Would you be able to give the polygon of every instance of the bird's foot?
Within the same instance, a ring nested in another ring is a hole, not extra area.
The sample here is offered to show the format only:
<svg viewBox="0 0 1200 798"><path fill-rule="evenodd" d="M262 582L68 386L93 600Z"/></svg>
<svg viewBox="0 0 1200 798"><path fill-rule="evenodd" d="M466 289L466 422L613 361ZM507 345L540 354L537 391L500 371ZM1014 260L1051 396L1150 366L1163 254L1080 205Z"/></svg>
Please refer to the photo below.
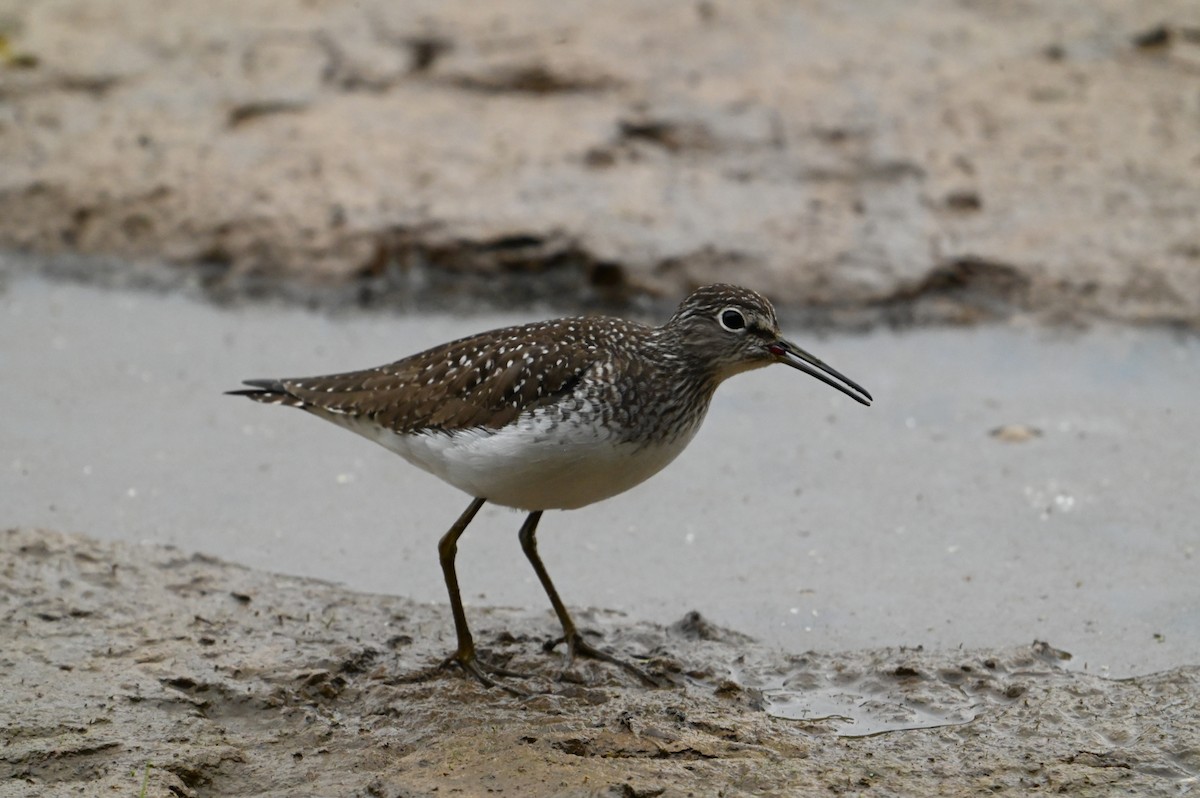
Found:
<svg viewBox="0 0 1200 798"><path fill-rule="evenodd" d="M473 650L464 652L460 650L447 657L439 666L439 670L453 667L457 667L467 674L471 675L485 687L498 687L513 695L524 697L530 695L525 691L506 683L497 681L491 677L498 677L524 679L528 678L528 674L508 669L488 662L479 658Z"/></svg>
<svg viewBox="0 0 1200 798"><path fill-rule="evenodd" d="M506 683L497 681L492 676L521 679L528 678L528 674L510 670L480 659L473 651L456 651L438 664L427 667L417 672L394 679L393 684L404 684L424 682L436 678L449 668L457 668L475 678L479 683L488 688L497 687L515 696L525 697L529 695L526 691Z"/></svg>
<svg viewBox="0 0 1200 798"><path fill-rule="evenodd" d="M646 685L654 687L663 687L666 683L632 663L597 648L587 641L581 633L576 631L571 634L546 642L543 647L546 652L550 652L561 643L567 643L564 666L559 675L560 680L566 677L576 658L581 657L593 659L611 664L619 667L636 677Z"/></svg>

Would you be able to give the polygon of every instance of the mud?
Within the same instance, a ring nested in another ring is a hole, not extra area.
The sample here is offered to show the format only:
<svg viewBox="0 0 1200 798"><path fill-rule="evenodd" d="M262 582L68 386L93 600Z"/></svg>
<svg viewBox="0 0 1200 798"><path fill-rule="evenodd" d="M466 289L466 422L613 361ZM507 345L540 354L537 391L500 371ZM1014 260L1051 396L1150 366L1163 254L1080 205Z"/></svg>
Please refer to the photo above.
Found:
<svg viewBox="0 0 1200 798"><path fill-rule="evenodd" d="M352 593L326 583L251 570L167 547L106 543L46 530L10 529L0 535L0 641L0 796L130 795L171 796L259 795L427 796L453 794L664 796L704 795L1068 793L1074 795L1181 795L1195 789L1200 771L1200 669L1188 667L1120 681L1060 669L1060 652L1044 642L1005 651L929 651L898 649L791 654L769 649L691 613L668 627L632 622L599 611L579 614L601 644L640 660L671 683L660 689L645 688L607 666L582 662L558 680L560 658L541 651L553 618L497 609L470 610L483 649L498 661L532 675L519 683L527 698L486 689L452 671L424 672L445 653L452 637L446 608L389 596Z"/></svg>
<svg viewBox="0 0 1200 798"><path fill-rule="evenodd" d="M475 3L125 0L2 0L0 9L0 248L148 260L155 280L182 278L221 298L297 293L296 281L332 290L339 301L403 306L407 302L548 298L564 304L681 296L691 285L723 278L760 288L782 305L807 308L826 322L972 321L1026 312L1057 321L1096 318L1200 326L1195 76L1200 68L1200 12L1194 0L1102 0L1009 4L931 0L853 5L818 0L648 6L635 0L592 6L528 0L482 9ZM80 261L79 276L99 269L95 261Z"/></svg>

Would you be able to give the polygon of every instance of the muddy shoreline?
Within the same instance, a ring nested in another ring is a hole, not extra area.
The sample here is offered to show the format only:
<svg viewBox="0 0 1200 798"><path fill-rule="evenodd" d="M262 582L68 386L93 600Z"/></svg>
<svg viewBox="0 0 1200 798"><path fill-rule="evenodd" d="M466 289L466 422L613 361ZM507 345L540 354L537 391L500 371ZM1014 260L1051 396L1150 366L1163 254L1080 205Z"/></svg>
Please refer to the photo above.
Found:
<svg viewBox="0 0 1200 798"><path fill-rule="evenodd" d="M326 583L255 571L165 547L104 543L45 530L23 529L0 534L5 590L0 596L0 635L5 641L0 672L0 795L139 794L144 780L147 796L296 795L423 796L461 794L664 796L705 795L1068 793L1074 795L1177 795L1191 788L1200 773L1200 669L1187 667L1120 681L1060 669L1052 645L1002 651L891 650L794 654L768 650L742 635L715 627L693 614L666 628L589 611L580 616L606 646L638 657L674 684L649 690L596 663L577 666L572 681L554 681L560 660L540 653L552 619L513 611L471 608L481 642L493 657L531 673L528 699L487 690L453 672L410 683L404 678L437 661L452 637L447 610L395 597L352 593ZM837 719L786 720L772 715L769 684L781 683L798 697L833 686L877 704L874 717L892 717L904 705L942 716L934 727L848 738L834 732Z"/></svg>

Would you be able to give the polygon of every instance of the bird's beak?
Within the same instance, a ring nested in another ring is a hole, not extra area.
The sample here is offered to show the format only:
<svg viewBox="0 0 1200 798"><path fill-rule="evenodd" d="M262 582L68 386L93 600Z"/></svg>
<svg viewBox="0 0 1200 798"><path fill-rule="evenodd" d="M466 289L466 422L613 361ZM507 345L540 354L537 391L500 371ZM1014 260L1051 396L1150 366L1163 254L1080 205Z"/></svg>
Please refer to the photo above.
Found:
<svg viewBox="0 0 1200 798"><path fill-rule="evenodd" d="M817 358L784 339L778 339L767 347L771 354L780 362L802 371L835 388L865 406L871 406L872 398L869 392Z"/></svg>

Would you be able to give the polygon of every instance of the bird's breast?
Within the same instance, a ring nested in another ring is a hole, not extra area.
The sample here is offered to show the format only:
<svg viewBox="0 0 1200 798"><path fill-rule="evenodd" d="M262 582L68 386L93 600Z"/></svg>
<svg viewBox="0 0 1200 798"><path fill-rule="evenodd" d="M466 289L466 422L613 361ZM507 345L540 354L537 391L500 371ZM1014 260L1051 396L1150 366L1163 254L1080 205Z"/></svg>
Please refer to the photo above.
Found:
<svg viewBox="0 0 1200 798"><path fill-rule="evenodd" d="M649 478L675 459L695 435L700 419L671 435L637 442L617 429L597 422L585 412L561 413L544 410L520 415L514 422L499 429L472 428L453 431L428 431L400 434L382 430L368 436L413 463L472 496L486 498L491 502L524 510L575 509L619 494Z"/></svg>

